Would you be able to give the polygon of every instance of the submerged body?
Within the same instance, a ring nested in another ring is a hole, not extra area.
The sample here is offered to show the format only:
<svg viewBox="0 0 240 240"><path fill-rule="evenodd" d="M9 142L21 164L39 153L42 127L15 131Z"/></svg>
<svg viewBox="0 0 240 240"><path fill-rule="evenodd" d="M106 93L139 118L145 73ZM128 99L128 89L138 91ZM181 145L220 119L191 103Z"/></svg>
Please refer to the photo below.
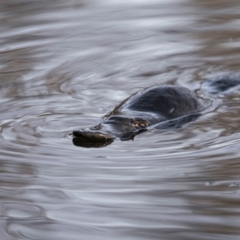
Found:
<svg viewBox="0 0 240 240"><path fill-rule="evenodd" d="M149 88L134 94L122 102L117 106L111 112L104 116L101 123L92 127L73 131L73 136L82 140L83 141L88 141L103 142L112 141L117 138L124 140L129 140L134 138L134 136L151 128L156 128L163 129L161 128L179 127L188 122L195 120L204 111L212 105L212 99L198 95L183 87L175 86L164 86L161 85Z"/></svg>

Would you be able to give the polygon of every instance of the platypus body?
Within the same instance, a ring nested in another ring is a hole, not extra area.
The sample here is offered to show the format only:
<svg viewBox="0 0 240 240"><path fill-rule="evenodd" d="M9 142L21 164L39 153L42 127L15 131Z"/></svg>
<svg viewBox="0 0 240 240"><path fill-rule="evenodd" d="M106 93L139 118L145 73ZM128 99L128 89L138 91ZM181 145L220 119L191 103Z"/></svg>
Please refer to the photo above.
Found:
<svg viewBox="0 0 240 240"><path fill-rule="evenodd" d="M73 140L74 144L89 147L91 146L96 147L108 145L110 143L115 139L128 140L132 139L137 135L150 129L159 129L178 128L189 122L196 120L199 116L208 110L213 104L214 100L214 96L208 97L190 91L186 88L178 86L166 85L159 85L148 88L134 94L117 105L111 112L104 116L102 120L98 125L88 128L73 131ZM214 94L225 91L240 84L240 80L228 78L221 78L209 83L211 93Z"/></svg>

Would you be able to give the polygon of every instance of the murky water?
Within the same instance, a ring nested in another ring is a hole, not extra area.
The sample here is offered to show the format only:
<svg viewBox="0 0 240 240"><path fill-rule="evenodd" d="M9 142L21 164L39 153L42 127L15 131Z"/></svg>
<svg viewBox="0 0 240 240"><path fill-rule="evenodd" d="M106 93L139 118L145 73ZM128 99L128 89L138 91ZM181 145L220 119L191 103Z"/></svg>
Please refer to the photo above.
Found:
<svg viewBox="0 0 240 240"><path fill-rule="evenodd" d="M133 1L103 0L44 0L40 1L20 0L0 2L0 99L1 103L0 168L0 204L1 218L0 239L12 240L29 239L35 240L124 239L182 239L187 240L240 239L240 121L239 90L227 96L219 96L220 107L178 130L151 131L141 134L133 141L116 141L105 148L83 148L74 146L69 135L73 129L97 124L102 116L118 103L138 90L158 84L175 84L194 90L200 88L203 79L224 74L238 74L240 65L240 2L236 0L221 1L197 0L188 1L182 0L161 1L153 0L137 0Z"/></svg>

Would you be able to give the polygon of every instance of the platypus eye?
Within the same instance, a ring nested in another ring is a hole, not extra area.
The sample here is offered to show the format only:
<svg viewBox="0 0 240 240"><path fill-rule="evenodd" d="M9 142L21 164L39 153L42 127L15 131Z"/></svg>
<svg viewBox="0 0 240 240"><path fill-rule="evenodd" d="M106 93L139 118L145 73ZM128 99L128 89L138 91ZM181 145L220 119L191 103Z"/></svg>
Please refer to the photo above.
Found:
<svg viewBox="0 0 240 240"><path fill-rule="evenodd" d="M149 123L147 121L140 119L130 119L130 121L132 125L133 126L137 128L145 128L149 126Z"/></svg>
<svg viewBox="0 0 240 240"><path fill-rule="evenodd" d="M93 129L98 130L102 129L101 128L101 124L97 124L99 125L94 126Z"/></svg>

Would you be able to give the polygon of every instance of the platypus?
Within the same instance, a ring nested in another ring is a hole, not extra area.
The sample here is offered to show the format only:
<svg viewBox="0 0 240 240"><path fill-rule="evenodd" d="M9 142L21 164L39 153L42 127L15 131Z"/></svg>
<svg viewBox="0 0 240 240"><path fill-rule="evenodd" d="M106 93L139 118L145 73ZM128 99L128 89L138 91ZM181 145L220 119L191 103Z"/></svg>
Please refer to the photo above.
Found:
<svg viewBox="0 0 240 240"><path fill-rule="evenodd" d="M87 147L98 147L108 145L116 139L125 140L133 139L137 135L150 129L159 129L178 128L187 123L195 120L214 105L215 97L212 95L219 93L224 92L240 84L240 79L237 79L229 77L221 77L223 78L218 78L213 81L207 80L206 82L209 87L209 96L193 92L184 87L171 85L159 85L147 88L132 95L123 101L110 112L104 116L99 124L95 126L83 129L73 131L72 134L74 144Z"/></svg>

